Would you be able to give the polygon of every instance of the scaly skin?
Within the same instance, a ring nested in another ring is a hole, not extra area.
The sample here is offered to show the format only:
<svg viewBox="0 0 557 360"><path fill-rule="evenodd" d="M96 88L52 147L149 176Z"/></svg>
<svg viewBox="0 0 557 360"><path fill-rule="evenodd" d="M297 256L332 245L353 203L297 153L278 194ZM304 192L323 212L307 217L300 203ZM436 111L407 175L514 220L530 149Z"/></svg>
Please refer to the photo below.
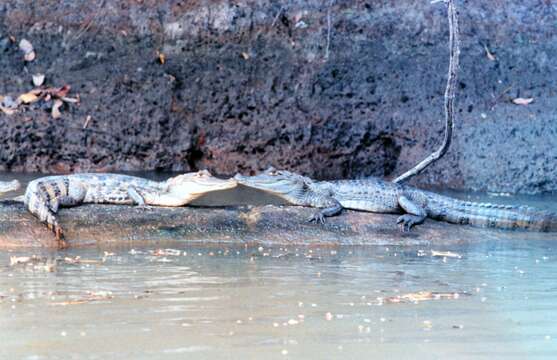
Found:
<svg viewBox="0 0 557 360"><path fill-rule="evenodd" d="M194 173L188 173L174 177L162 182L158 182L131 176L116 174L98 174L90 173L54 176L39 178L29 183L24 196L24 203L28 210L51 229L55 234L61 248L66 246L63 240L63 231L55 216L60 206L74 206L85 203L166 206L172 207L183 206L209 192L234 188L237 184L234 179L223 180L213 177L208 171L204 170Z"/></svg>
<svg viewBox="0 0 557 360"><path fill-rule="evenodd" d="M522 206L514 206L467 202L414 188L373 178L358 180L316 181L300 175L286 171L279 171L272 168L256 176L244 176L237 174L235 178L239 184L262 190L280 197L294 205L316 207L322 209L309 220L323 222L325 217L337 215L343 208L380 213L403 213L397 221L405 232L415 225L423 223L427 217L452 223L504 229L521 229L535 231L557 231L557 214Z"/></svg>
<svg viewBox="0 0 557 360"><path fill-rule="evenodd" d="M10 192L11 191L15 191L19 189L21 185L20 185L19 181L15 180L11 180L13 181L0 181L0 193Z"/></svg>

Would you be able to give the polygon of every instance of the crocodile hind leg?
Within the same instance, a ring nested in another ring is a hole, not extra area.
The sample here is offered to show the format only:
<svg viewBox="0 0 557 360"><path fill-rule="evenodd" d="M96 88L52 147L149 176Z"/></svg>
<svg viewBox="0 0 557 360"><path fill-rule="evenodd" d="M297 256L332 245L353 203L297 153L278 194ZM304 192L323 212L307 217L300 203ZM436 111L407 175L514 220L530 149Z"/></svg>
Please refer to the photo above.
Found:
<svg viewBox="0 0 557 360"><path fill-rule="evenodd" d="M408 232L414 225L422 224L425 220L427 216L425 209L418 204L414 202L407 197L403 195L398 198L399 206L408 213L401 216L397 219L397 224L401 224L401 230L404 232Z"/></svg>

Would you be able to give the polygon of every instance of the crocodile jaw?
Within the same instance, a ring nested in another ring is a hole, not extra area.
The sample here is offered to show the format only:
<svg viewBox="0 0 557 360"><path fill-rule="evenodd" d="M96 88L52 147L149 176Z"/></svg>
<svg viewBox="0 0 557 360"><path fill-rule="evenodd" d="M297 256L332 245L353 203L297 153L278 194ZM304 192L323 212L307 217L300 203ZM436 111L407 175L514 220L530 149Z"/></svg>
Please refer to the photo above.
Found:
<svg viewBox="0 0 557 360"><path fill-rule="evenodd" d="M253 176L244 176L240 174L236 174L234 178L239 184L267 192L276 195L280 196L291 193L298 185L294 182L287 179L268 175L263 173Z"/></svg>

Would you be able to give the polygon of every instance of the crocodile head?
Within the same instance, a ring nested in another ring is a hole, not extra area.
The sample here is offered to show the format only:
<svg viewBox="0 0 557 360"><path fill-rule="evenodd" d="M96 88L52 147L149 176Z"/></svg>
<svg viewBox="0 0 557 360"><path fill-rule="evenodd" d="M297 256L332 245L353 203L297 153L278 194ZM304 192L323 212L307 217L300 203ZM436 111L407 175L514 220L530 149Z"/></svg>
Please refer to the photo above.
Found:
<svg viewBox="0 0 557 360"><path fill-rule="evenodd" d="M299 198L303 195L308 186L312 181L311 179L285 170L277 170L271 166L270 168L261 173L254 176L245 176L237 174L234 178L238 183L249 187L261 190L280 197L292 203L297 203Z"/></svg>
<svg viewBox="0 0 557 360"><path fill-rule="evenodd" d="M12 181L4 182L0 181L0 193L8 192L11 191L15 191L19 189L21 185L20 184L18 180L14 180Z"/></svg>
<svg viewBox="0 0 557 360"><path fill-rule="evenodd" d="M237 186L236 180L231 178L225 180L214 177L208 170L202 170L201 171L183 174L171 178L166 181L170 192L188 196L192 200L210 192L229 189L233 188Z"/></svg>

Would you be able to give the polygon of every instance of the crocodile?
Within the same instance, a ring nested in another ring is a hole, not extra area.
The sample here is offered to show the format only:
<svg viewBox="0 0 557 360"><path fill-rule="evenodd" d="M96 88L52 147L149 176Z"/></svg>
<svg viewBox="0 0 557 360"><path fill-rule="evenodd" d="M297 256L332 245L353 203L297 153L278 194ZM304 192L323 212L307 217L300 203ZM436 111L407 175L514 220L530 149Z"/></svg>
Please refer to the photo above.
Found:
<svg viewBox="0 0 557 360"><path fill-rule="evenodd" d="M27 209L54 232L60 248L66 247L63 237L63 230L56 218L56 214L61 206L69 207L87 203L104 204L137 205L144 207L155 206L177 207L185 205L205 194L210 192L234 188L237 184L234 179L223 180L212 176L207 170L197 171L176 176L160 182L127 175L104 173L88 173L52 176L44 177L31 181L27 187L23 200Z"/></svg>
<svg viewBox="0 0 557 360"><path fill-rule="evenodd" d="M307 177L294 173L270 168L256 176L244 176L238 173L234 178L239 184L264 191L279 197L294 205L320 208L321 209L308 220L324 223L326 217L335 216L345 209L384 213L403 214L396 220L402 231L408 231L414 226L422 223L428 218L459 224L467 224L479 227L506 229L520 229L544 232L557 231L557 214L524 206L504 205L464 201L409 186L386 181L376 178L369 178L358 180L315 181Z"/></svg>

